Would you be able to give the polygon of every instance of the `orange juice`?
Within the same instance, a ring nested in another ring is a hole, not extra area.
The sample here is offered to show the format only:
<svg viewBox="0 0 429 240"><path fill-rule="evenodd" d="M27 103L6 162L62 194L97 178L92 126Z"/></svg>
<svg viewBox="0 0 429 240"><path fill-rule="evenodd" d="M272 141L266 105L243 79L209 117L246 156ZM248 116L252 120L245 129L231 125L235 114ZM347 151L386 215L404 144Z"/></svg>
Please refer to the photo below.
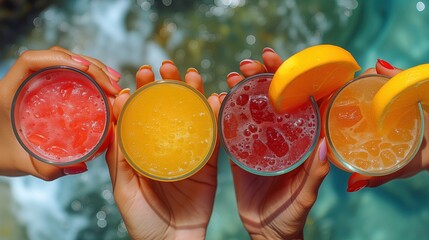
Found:
<svg viewBox="0 0 429 240"><path fill-rule="evenodd" d="M324 132L326 136L329 148L328 154L329 158L334 164L342 169L367 175L385 175L398 170L404 166L414 157L420 146L423 138L423 131L424 125L423 112L419 104L414 107L392 112L387 116L382 130L378 129L371 106L372 100L377 91L388 81L387 77L379 75L368 75L356 79L348 83L327 100L323 118Z"/></svg>
<svg viewBox="0 0 429 240"><path fill-rule="evenodd" d="M121 113L118 124L119 145L127 161L136 171L145 176L159 181L174 181L186 178L197 172L210 158L215 146L217 135L216 119L205 97L195 89L180 81L170 80L162 80L149 84L137 90L126 103Z"/></svg>

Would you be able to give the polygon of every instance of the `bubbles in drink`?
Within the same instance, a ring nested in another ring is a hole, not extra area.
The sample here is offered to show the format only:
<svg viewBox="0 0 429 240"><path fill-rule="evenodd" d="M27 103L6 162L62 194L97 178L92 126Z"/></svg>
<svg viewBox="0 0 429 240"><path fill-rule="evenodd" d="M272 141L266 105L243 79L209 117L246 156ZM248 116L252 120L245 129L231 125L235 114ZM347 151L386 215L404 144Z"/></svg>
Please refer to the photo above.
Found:
<svg viewBox="0 0 429 240"><path fill-rule="evenodd" d="M221 115L223 140L230 154L244 165L255 170L263 172L273 172L280 171L289 167L297 162L307 152L315 138L317 127L316 111L312 106L310 102L291 112L284 113L280 114L274 111L267 96L268 89L270 82L266 79L254 79L244 83L229 94L225 100L224 106Z"/></svg>

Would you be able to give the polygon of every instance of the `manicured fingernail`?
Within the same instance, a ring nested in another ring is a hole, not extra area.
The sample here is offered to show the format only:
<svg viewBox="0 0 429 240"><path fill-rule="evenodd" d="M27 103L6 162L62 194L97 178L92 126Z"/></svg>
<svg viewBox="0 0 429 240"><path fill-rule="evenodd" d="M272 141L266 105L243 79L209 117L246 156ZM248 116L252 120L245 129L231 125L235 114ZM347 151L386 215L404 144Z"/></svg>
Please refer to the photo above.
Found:
<svg viewBox="0 0 429 240"><path fill-rule="evenodd" d="M89 66L91 63L87 60L79 56L73 55L70 57L75 61L80 63L86 66Z"/></svg>
<svg viewBox="0 0 429 240"><path fill-rule="evenodd" d="M227 77L228 78L233 77L240 76L239 73L235 72L232 72L228 74Z"/></svg>
<svg viewBox="0 0 429 240"><path fill-rule="evenodd" d="M198 70L194 68L188 68L187 70L188 74L189 72L193 72L198 73Z"/></svg>
<svg viewBox="0 0 429 240"><path fill-rule="evenodd" d="M130 88L125 88L121 90L118 94L118 96L122 95L123 94L127 94L125 93L129 94L130 92Z"/></svg>
<svg viewBox="0 0 429 240"><path fill-rule="evenodd" d="M272 48L266 47L263 49L263 53L267 52L271 52L274 53L275 52Z"/></svg>
<svg viewBox="0 0 429 240"><path fill-rule="evenodd" d="M227 95L227 92L221 92L219 95L219 97L221 97Z"/></svg>
<svg viewBox="0 0 429 240"><path fill-rule="evenodd" d="M73 175L82 173L87 171L88 170L86 164L80 164L75 166L65 167L63 169L63 173L66 175Z"/></svg>
<svg viewBox="0 0 429 240"><path fill-rule="evenodd" d="M377 59L378 64L379 63L384 67L388 69L393 70L394 68L390 63L386 61L381 59Z"/></svg>
<svg viewBox="0 0 429 240"><path fill-rule="evenodd" d="M113 87L119 91L123 90L122 89L122 88L117 82L112 79L110 79L111 84L112 82Z"/></svg>
<svg viewBox="0 0 429 240"><path fill-rule="evenodd" d="M325 138L323 138L319 147L319 160L323 162L326 161L327 151L327 146Z"/></svg>
<svg viewBox="0 0 429 240"><path fill-rule="evenodd" d="M174 64L174 62L168 59L166 61L165 59L162 63L162 65L167 64Z"/></svg>
<svg viewBox="0 0 429 240"><path fill-rule="evenodd" d="M211 96L215 96L218 97L220 95L216 93L212 93Z"/></svg>
<svg viewBox="0 0 429 240"><path fill-rule="evenodd" d="M149 65L142 65L139 69L139 71L144 70L152 70L152 67Z"/></svg>
<svg viewBox="0 0 429 240"><path fill-rule="evenodd" d="M240 66L242 66L252 63L253 63L255 62L249 59L245 59L240 62Z"/></svg>
<svg viewBox="0 0 429 240"><path fill-rule="evenodd" d="M112 75L118 79L121 78L121 74L115 70L109 67L107 67L108 72L112 74Z"/></svg>
<svg viewBox="0 0 429 240"><path fill-rule="evenodd" d="M348 185L347 192L355 192L360 190L368 186L369 185L369 181L367 180L360 180L349 186Z"/></svg>

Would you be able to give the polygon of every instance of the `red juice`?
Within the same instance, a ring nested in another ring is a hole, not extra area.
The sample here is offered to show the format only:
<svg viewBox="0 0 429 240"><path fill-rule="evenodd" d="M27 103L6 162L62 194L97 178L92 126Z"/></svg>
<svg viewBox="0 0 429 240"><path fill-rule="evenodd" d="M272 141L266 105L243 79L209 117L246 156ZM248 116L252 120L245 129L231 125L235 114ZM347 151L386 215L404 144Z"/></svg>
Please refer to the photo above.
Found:
<svg viewBox="0 0 429 240"><path fill-rule="evenodd" d="M12 116L15 134L23 147L34 157L42 161L53 164L62 165L71 164L92 159L106 149L107 144L103 143L109 132L110 110L107 100L101 89L94 80L79 70L67 67L55 67L42 70L28 78L21 86L14 99Z"/></svg>
<svg viewBox="0 0 429 240"><path fill-rule="evenodd" d="M279 175L290 171L296 168L308 157L315 146L320 132L319 123L319 115L317 105L312 99L295 110L280 114L275 111L268 99L268 91L273 74L266 73L253 76L244 80L232 89L223 102L220 110L219 121L221 132L221 141L228 154L236 164L248 171L260 175Z"/></svg>

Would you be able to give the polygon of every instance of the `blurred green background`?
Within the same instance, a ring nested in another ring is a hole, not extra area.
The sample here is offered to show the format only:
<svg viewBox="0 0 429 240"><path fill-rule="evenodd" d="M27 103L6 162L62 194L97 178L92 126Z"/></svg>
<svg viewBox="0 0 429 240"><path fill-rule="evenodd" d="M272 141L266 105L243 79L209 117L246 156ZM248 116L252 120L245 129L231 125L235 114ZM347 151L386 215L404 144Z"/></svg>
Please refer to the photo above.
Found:
<svg viewBox="0 0 429 240"><path fill-rule="evenodd" d="M429 1L381 0L377 1L335 0L318 1L314 0L199 0L94 0L56 1L0 0L0 72L3 76L21 53L28 49L46 49L54 45L58 45L78 53L95 57L122 73L121 86L133 88L135 71L143 64L151 64L156 71L164 59L172 59L184 75L188 67L195 67L203 75L207 96L214 92L228 91L225 78L230 71L238 71L239 62L246 57L261 60L262 49L267 46L273 48L284 58L308 46L321 43L335 44L344 47L354 55L363 69L374 66L377 58L382 58L399 67L405 68L429 61ZM66 177L53 182L45 182L30 177L10 178L0 178L0 239L129 239L126 229L114 203L109 175L104 161L101 157L89 163L89 171L78 176ZM318 200L310 213L305 230L306 239L401 239L425 239L429 234L429 177L426 172L409 179L394 181L376 189L365 189L356 193L346 193L348 174L333 167L321 188ZM248 239L237 214L228 160L222 151L219 161L219 183L213 215L209 227L207 239Z"/></svg>

